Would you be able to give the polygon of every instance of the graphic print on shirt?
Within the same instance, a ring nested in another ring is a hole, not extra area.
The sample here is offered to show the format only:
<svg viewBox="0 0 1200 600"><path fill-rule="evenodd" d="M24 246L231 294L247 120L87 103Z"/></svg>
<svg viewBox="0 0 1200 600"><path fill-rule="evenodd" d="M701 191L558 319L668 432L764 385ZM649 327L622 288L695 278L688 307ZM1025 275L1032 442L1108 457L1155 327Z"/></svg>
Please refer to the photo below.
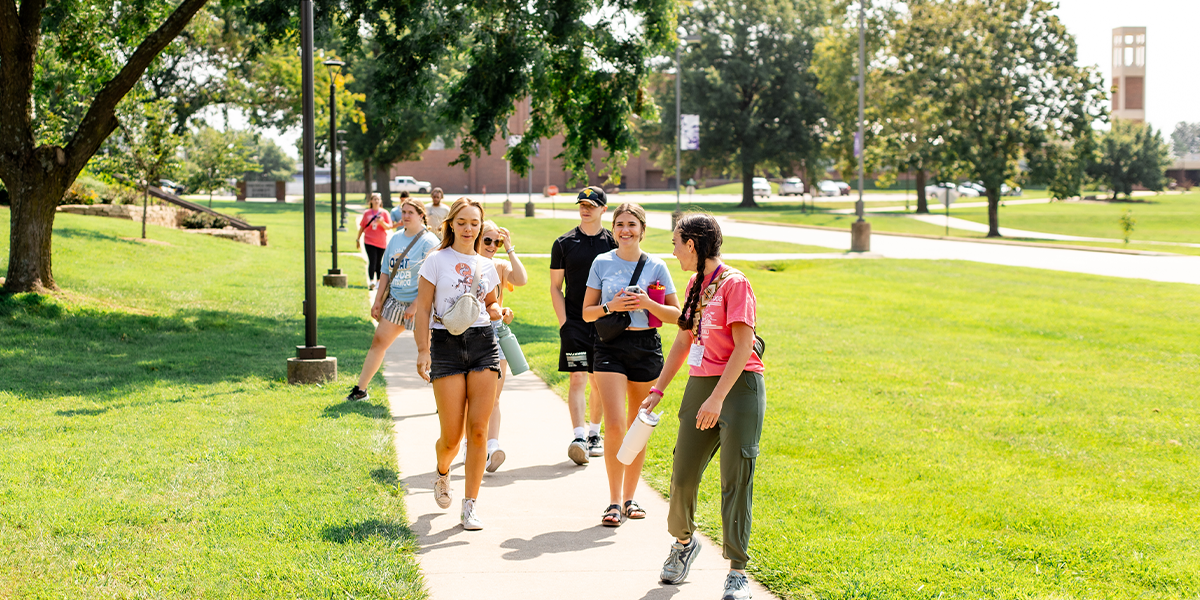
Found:
<svg viewBox="0 0 1200 600"><path fill-rule="evenodd" d="M459 296L470 293L474 280L473 270L475 266L462 262L458 262L454 268L455 273L459 276L458 280L453 282L453 287L458 293L442 300L441 310L437 314L445 314L453 305ZM476 295L482 304L486 296L486 287L481 285L479 291Z"/></svg>

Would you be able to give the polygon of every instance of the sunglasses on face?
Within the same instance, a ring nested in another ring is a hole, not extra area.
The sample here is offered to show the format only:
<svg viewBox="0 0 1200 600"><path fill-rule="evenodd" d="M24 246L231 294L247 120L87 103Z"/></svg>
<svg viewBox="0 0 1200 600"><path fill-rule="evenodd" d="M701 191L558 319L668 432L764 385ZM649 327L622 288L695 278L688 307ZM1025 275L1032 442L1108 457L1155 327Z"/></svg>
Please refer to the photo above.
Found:
<svg viewBox="0 0 1200 600"><path fill-rule="evenodd" d="M493 245L497 246L503 241L500 239L494 239L490 237L484 237L481 243L485 246L493 246Z"/></svg>

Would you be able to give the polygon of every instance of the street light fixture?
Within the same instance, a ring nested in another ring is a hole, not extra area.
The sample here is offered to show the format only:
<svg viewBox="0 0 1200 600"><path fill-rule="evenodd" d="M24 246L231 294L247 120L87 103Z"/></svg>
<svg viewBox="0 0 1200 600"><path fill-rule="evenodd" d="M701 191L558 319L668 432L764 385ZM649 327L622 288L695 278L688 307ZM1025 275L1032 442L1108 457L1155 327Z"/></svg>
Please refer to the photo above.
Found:
<svg viewBox="0 0 1200 600"><path fill-rule="evenodd" d="M305 346L296 346L296 357L287 360L288 382L295 384L328 382L337 378L337 358L327 356L325 347L317 344L316 268L315 233L315 147L313 53L313 0L301 0L300 6L301 20L303 156L303 169L305 265L305 297L302 311L305 318Z"/></svg>
<svg viewBox="0 0 1200 600"><path fill-rule="evenodd" d="M336 126L336 75L345 63L334 59L330 59L322 62L329 70L330 79L329 98L329 111L330 115L329 128L330 178L331 218L331 243L332 265L328 272L323 278L323 286L346 288L348 277L338 269L338 249L337 172L337 162L338 140Z"/></svg>

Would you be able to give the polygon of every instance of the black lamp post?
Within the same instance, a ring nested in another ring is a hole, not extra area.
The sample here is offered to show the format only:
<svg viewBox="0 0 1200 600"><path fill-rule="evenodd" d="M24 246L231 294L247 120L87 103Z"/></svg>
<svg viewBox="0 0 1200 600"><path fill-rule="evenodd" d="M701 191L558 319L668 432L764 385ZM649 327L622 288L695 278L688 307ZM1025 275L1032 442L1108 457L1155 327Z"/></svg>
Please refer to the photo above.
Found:
<svg viewBox="0 0 1200 600"><path fill-rule="evenodd" d="M338 142L336 126L336 88L335 81L337 73L344 64L342 61L332 59L322 62L329 70L330 79L329 98L329 112L330 116L329 127L330 179L331 217L331 243L332 265L328 272L323 278L323 285L330 287L347 287L347 276L342 274L338 266L338 238L337 234L338 224L337 189L337 160Z"/></svg>
<svg viewBox="0 0 1200 600"><path fill-rule="evenodd" d="M863 198L865 147L864 115L865 81L865 10L866 0L861 0L860 5L859 28L859 72L857 77L858 89L858 128L855 143L855 151L857 159L858 174L858 199L855 206L858 219L852 223L852 229L851 252L868 252L870 248L870 224L863 219L864 211Z"/></svg>
<svg viewBox="0 0 1200 600"><path fill-rule="evenodd" d="M313 57L313 0L300 0L301 24L303 139L303 170L305 265L305 298L303 304L303 314L305 318L305 345L296 347L296 358L288 359L287 370L289 383L318 383L336 379L336 358L326 356L326 347L317 345L317 335L315 223L315 143Z"/></svg>
<svg viewBox="0 0 1200 600"><path fill-rule="evenodd" d="M346 232L346 193L347 189L346 168L346 158L345 153L346 143L344 137L346 131L337 129L339 149L341 160L340 166L341 188L340 187L341 200L340 223L337 231L342 232Z"/></svg>

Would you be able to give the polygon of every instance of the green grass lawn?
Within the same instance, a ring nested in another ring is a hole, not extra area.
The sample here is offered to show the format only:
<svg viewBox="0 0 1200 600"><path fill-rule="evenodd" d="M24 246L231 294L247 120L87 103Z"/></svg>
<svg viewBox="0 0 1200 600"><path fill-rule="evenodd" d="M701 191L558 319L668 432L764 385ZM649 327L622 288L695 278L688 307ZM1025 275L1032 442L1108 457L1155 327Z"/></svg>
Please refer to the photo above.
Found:
<svg viewBox="0 0 1200 600"><path fill-rule="evenodd" d="M800 261L761 265L743 264L761 301L759 330L767 340L768 413L757 471L752 571L782 598L1195 598L1200 591L1200 491L1195 474L1200 468L1200 409L1194 392L1200 385L1200 287L956 262L958 261ZM567 381L556 371L558 334L545 296L546 259L530 259L531 285L506 296L518 315L514 329L536 371L564 395ZM682 377L667 390L664 425L653 439L645 476L659 491L666 493ZM699 518L707 535L720 539L719 486L712 466L701 495ZM687 281L671 260L677 284ZM674 338L670 328L663 328L665 345Z"/></svg>
<svg viewBox="0 0 1200 600"><path fill-rule="evenodd" d="M320 339L339 360L339 381L328 386L287 386L285 362L304 341L301 307L303 280L299 208L254 203L238 207L253 223L268 225L271 246L262 248L150 226L151 245L123 239L140 235L140 223L59 214L54 235L54 272L65 293L49 299L26 294L0 298L0 538L0 598L425 598L397 482L390 417L383 385L376 385L371 403L345 404L341 398L356 378L372 334L362 289L319 289ZM9 214L0 208L0 269L6 268ZM323 251L317 263L323 273L330 257Z"/></svg>
<svg viewBox="0 0 1200 600"><path fill-rule="evenodd" d="M1002 227L1087 237L1123 239L1119 220L1127 210L1132 211L1136 224L1130 240L1200 243L1200 192L1178 195L1163 195L1137 198L1135 202L1060 202L1045 204L1004 206L999 212ZM983 223L987 222L986 208L970 208L956 209L951 207L952 216Z"/></svg>

